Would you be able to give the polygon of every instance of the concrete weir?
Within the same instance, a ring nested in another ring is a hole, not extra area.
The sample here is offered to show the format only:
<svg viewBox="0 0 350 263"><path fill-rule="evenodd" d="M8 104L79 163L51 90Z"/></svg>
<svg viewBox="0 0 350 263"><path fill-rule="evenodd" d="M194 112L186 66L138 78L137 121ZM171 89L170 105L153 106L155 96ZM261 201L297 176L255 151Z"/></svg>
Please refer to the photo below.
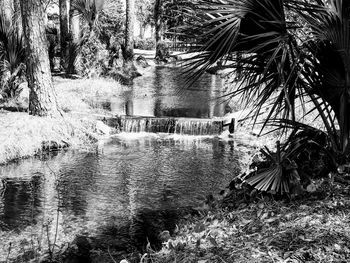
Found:
<svg viewBox="0 0 350 263"><path fill-rule="evenodd" d="M110 118L106 120L106 124L113 127L118 127L121 131L125 132L136 133L142 132L159 133L164 133L184 135L217 135L223 132L224 124L223 120L210 119L190 118L162 117L155 117L133 116L119 116L121 117Z"/></svg>

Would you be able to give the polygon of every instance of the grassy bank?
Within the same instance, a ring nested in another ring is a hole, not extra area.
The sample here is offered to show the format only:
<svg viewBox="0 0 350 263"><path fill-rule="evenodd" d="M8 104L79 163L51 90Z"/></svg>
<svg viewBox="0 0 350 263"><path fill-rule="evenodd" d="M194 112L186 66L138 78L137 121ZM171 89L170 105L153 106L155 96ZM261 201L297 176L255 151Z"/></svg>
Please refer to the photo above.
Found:
<svg viewBox="0 0 350 263"><path fill-rule="evenodd" d="M26 113L19 113L8 112L0 114L0 124L2 128L0 130L0 165L10 161L27 157L39 154L43 151L52 149L56 149L68 147L74 147L91 145L97 138L95 131L93 122L83 121L76 119L67 116L61 119L44 118L40 117L30 116Z"/></svg>
<svg viewBox="0 0 350 263"><path fill-rule="evenodd" d="M100 79L92 80L80 79L74 80L55 77L54 81L58 102L63 113L63 118L54 119L31 116L25 112L28 107L28 91L25 87L19 98L2 104L0 114L0 165L13 160L19 159L39 154L44 150L70 147L74 148L91 146L101 135L96 127L96 118L93 114L111 114L99 104L95 102L95 97L102 97L107 98L111 97L116 90L124 88L120 84L112 80Z"/></svg>
<svg viewBox="0 0 350 263"><path fill-rule="evenodd" d="M75 79L75 80L56 77L54 79L55 88L59 105L63 111L71 115L82 113L85 114L110 114L109 110L105 110L102 104L97 101L100 100L106 100L119 94L126 90L127 88L114 80L102 78L94 79Z"/></svg>

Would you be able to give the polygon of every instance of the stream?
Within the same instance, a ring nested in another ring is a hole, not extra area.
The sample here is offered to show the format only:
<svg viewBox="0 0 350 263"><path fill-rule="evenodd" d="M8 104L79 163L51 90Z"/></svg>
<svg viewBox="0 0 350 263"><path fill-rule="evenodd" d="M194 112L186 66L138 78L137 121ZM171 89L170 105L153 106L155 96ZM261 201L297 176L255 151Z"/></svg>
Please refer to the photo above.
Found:
<svg viewBox="0 0 350 263"><path fill-rule="evenodd" d="M203 204L209 194L216 194L228 185L232 178L239 173L239 152L235 150L234 141L223 140L216 136L190 136L173 134L140 132L118 134L99 143L95 151L71 150L56 152L6 165L0 167L0 178L3 185L0 189L0 262L4 262L9 255L28 253L33 249L44 249L55 242L58 249L71 242L79 235L88 236L103 247L112 246L123 253L144 248L148 241L156 243L159 232L167 229L172 233L180 217L192 209ZM215 104L212 99L220 93L219 81L208 75L190 91L181 92L179 86L184 85L180 78L178 69L160 67L149 74L136 79L129 92L118 94L105 103L113 113L120 114L130 113L145 116L164 116L208 118L224 115L224 106Z"/></svg>

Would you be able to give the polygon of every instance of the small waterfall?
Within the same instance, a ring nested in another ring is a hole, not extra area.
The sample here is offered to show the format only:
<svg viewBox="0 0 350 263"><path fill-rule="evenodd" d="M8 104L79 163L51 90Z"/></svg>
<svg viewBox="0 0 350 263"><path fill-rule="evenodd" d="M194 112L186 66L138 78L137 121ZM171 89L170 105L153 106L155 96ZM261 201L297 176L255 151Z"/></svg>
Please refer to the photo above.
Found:
<svg viewBox="0 0 350 263"><path fill-rule="evenodd" d="M222 131L222 122L220 121L204 120L192 120L180 119L176 122L175 126L175 130L174 132L175 134L186 135L216 135L221 133Z"/></svg>
<svg viewBox="0 0 350 263"><path fill-rule="evenodd" d="M198 119L176 118L165 118L143 117L121 117L121 129L123 132L134 133L144 132L155 133L164 133L184 135L217 135L221 133L223 128L223 124L222 121L217 121L205 119Z"/></svg>

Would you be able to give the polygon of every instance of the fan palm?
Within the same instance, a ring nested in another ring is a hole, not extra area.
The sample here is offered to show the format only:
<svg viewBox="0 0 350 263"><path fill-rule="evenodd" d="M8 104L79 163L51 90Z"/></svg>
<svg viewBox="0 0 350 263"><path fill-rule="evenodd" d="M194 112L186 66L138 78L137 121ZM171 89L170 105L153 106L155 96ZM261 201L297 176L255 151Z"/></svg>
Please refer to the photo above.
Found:
<svg viewBox="0 0 350 263"><path fill-rule="evenodd" d="M282 119L279 123L284 127L290 127L290 123L296 123L297 104L302 106L309 101L313 106L310 111L303 110L305 115L315 111L322 120L328 135L336 162L340 164L346 160L350 151L349 139L350 135L350 2L345 0L197 0L194 8L187 7L187 15L191 16L193 22L190 26L184 29L187 34L196 38L199 45L199 53L188 61L187 66L192 76L200 76L204 71L218 63L232 69L233 75L238 67L241 75L239 82L232 82L232 90L225 96L241 96L246 106L253 107L252 116L255 124L262 110L268 105L269 111L263 123L263 127L273 120Z"/></svg>
<svg viewBox="0 0 350 263"><path fill-rule="evenodd" d="M95 28L96 29L98 29L98 19L99 11L102 10L104 4L104 0L73 0L72 3L72 10L75 11L74 15L79 15L84 21L88 23L90 31Z"/></svg>
<svg viewBox="0 0 350 263"><path fill-rule="evenodd" d="M18 34L16 29L10 26L7 22L4 17L0 17L0 90L3 96L8 98L13 97L19 94L20 90L20 84L25 81L25 65L24 63L26 58L24 45L22 37Z"/></svg>
<svg viewBox="0 0 350 263"><path fill-rule="evenodd" d="M195 14L196 22L186 29L196 38L201 46L198 54L188 62L188 68L197 76L218 62L232 68L232 73L238 64L242 72L241 80L233 85L233 90L226 96L234 96L241 95L247 104L255 107L254 116L257 117L267 102L272 104L265 122L278 116L286 119L295 120L296 106L298 99L303 104L306 100L314 102L314 110L318 111L329 131L333 131L333 143L340 153L346 153L349 149L350 126L349 122L350 98L350 2L343 0L228 0L197 0L195 9L188 9L188 16ZM334 132L336 128L335 123L339 125L340 135Z"/></svg>

